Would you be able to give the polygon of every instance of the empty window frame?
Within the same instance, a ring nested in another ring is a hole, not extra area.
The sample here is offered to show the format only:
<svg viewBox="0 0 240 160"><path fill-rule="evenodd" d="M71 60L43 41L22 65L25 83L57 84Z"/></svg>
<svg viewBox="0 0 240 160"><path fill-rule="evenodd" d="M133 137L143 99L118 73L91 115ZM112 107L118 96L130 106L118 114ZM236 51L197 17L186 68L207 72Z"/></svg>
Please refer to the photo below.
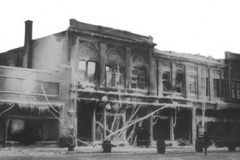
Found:
<svg viewBox="0 0 240 160"><path fill-rule="evenodd" d="M213 79L213 85L214 97L220 97L220 79Z"/></svg>
<svg viewBox="0 0 240 160"><path fill-rule="evenodd" d="M221 92L221 96L222 98L226 98L227 93L226 95L226 89L227 81L225 79L221 79L220 83L221 82L220 86L221 84L221 89L220 87Z"/></svg>
<svg viewBox="0 0 240 160"><path fill-rule="evenodd" d="M225 72L224 70L214 70L213 73L213 96L219 98L226 98L226 97L227 93L226 95L227 82L225 78L226 73Z"/></svg>
<svg viewBox="0 0 240 160"><path fill-rule="evenodd" d="M111 65L107 65L106 68L106 80L107 86L115 87L118 86L122 86L123 84L123 71L122 67L118 65L119 66L114 65L116 66Z"/></svg>
<svg viewBox="0 0 240 160"><path fill-rule="evenodd" d="M231 94L232 92L231 96L232 94L232 99L236 99L236 82L232 82L231 85Z"/></svg>
<svg viewBox="0 0 240 160"><path fill-rule="evenodd" d="M236 95L237 99L240 99L240 83L236 83Z"/></svg>
<svg viewBox="0 0 240 160"><path fill-rule="evenodd" d="M199 93L203 96L209 96L209 83L210 85L208 76L209 74L208 73L208 69L207 68L203 68L202 70L201 68L201 91L200 92L202 93Z"/></svg>
<svg viewBox="0 0 240 160"><path fill-rule="evenodd" d="M200 93L204 96L209 96L209 78L203 78L205 77L201 78L201 89L202 93Z"/></svg>
<svg viewBox="0 0 240 160"><path fill-rule="evenodd" d="M191 75L189 78L189 92L192 94L196 94L197 92L197 76Z"/></svg>
<svg viewBox="0 0 240 160"><path fill-rule="evenodd" d="M206 96L209 96L210 89L209 91L210 88L209 85L210 84L209 79L207 76L206 81Z"/></svg>
<svg viewBox="0 0 240 160"><path fill-rule="evenodd" d="M232 99L240 99L240 82L232 82L232 90L231 88L232 95Z"/></svg>
<svg viewBox="0 0 240 160"><path fill-rule="evenodd" d="M78 64L78 70L81 71L80 74L84 74L85 78L85 81L86 79L89 83L93 83L95 82L96 66L96 62L92 61L86 61L80 60Z"/></svg>
<svg viewBox="0 0 240 160"><path fill-rule="evenodd" d="M183 93L183 89L184 85L183 86L184 82L184 75L183 71L177 71L176 76L176 80L175 84L176 92L179 93Z"/></svg>
<svg viewBox="0 0 240 160"><path fill-rule="evenodd" d="M145 66L140 66L142 67L136 66L135 65L132 69L131 74L131 88L136 89L146 89L147 87L147 70Z"/></svg>
<svg viewBox="0 0 240 160"><path fill-rule="evenodd" d="M170 73L169 71L165 71L164 73L163 71L162 78L163 92L170 92L171 82L170 76L171 78Z"/></svg>

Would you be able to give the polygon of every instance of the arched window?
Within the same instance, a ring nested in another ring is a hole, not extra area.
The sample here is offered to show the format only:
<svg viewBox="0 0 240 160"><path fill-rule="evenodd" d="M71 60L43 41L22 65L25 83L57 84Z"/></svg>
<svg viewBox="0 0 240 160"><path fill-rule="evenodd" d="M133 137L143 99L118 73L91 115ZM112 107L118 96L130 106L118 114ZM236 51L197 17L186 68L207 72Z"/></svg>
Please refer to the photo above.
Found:
<svg viewBox="0 0 240 160"><path fill-rule="evenodd" d="M168 92L166 93L170 92L171 86L171 75L170 71L164 71L162 75L162 82L163 88L163 92Z"/></svg>
<svg viewBox="0 0 240 160"><path fill-rule="evenodd" d="M119 50L114 48L112 49L107 50L106 55L106 86L109 87L119 87L123 88L124 84L124 65L123 61L122 54L121 50Z"/></svg>
<svg viewBox="0 0 240 160"><path fill-rule="evenodd" d="M97 52L95 48L91 45L88 43L82 43L84 44L80 45L77 70L79 75L78 74L79 79L78 80L83 87L95 87L96 77L97 70L96 72L97 64Z"/></svg>
<svg viewBox="0 0 240 160"><path fill-rule="evenodd" d="M134 89L143 89L141 90L147 89L147 65L146 60L143 56L139 55L134 55L133 57L132 55L132 59L131 74L131 88Z"/></svg>
<svg viewBox="0 0 240 160"><path fill-rule="evenodd" d="M96 62L92 61L79 60L78 68L84 80L86 80L90 83L94 83L95 79L96 69Z"/></svg>

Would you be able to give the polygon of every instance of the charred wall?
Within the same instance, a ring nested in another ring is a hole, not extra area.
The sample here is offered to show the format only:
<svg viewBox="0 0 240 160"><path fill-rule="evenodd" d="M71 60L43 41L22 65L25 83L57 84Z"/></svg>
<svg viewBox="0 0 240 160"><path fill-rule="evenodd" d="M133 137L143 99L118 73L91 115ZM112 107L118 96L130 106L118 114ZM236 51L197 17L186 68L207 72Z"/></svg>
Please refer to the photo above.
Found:
<svg viewBox="0 0 240 160"><path fill-rule="evenodd" d="M59 68L58 67L58 65L68 65L68 37L66 33L67 32L63 32L61 33L60 33L41 38L34 40L33 43L32 64L32 68L35 69L42 69L46 70Z"/></svg>
<svg viewBox="0 0 240 160"><path fill-rule="evenodd" d="M5 52L0 54L0 65L6 66L21 67L23 66L22 58L23 56L23 48L21 47L22 48L18 48Z"/></svg>

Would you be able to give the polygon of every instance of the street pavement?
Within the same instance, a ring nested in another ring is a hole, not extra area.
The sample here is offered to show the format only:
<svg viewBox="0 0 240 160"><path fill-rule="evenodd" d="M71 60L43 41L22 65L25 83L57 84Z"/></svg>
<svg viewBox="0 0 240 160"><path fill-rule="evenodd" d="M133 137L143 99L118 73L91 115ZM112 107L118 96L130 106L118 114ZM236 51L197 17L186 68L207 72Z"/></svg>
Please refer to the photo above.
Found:
<svg viewBox="0 0 240 160"><path fill-rule="evenodd" d="M132 146L117 147L113 147L111 153L103 153L102 146L97 146L93 147L90 146L86 147L75 147L74 151L70 151L66 148L53 148L40 147L36 148L28 147L16 147L0 148L0 160L86 160L84 159L91 160L118 160L122 159L127 160L148 160L152 159L175 160L203 160L207 159L220 160L240 160L240 149L238 148L236 152L229 152L226 148L222 148L210 147L208 150L208 155L204 155L204 153L196 153L193 146L176 146L172 147L168 146L165 154L157 154L157 147L144 148L140 148Z"/></svg>

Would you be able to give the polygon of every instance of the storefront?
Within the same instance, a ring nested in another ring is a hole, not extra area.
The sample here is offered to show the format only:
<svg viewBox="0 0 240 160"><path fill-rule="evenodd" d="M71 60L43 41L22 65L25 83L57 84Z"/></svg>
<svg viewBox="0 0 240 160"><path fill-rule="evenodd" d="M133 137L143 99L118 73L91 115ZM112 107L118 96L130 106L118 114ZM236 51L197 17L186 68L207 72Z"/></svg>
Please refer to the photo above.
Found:
<svg viewBox="0 0 240 160"><path fill-rule="evenodd" d="M62 104L54 104L50 105L41 103L30 104L18 103L9 103L11 102L6 103L2 102L0 109L0 123L1 123L0 127L1 143L5 146L16 144L22 145L41 144L53 144L57 145L59 136L60 122L59 117L62 111Z"/></svg>

